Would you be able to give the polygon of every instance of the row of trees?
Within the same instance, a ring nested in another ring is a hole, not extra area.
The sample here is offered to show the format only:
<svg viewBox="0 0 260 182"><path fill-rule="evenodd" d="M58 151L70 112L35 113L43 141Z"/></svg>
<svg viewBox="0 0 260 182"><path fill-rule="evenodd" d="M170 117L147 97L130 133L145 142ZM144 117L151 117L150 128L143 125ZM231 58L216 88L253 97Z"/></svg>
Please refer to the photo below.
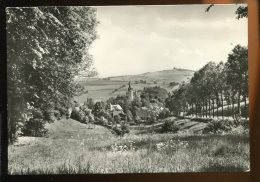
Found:
<svg viewBox="0 0 260 182"><path fill-rule="evenodd" d="M247 105L248 95L248 48L238 45L237 44L229 55L226 63L221 62L217 64L213 62L209 62L199 70L195 72L189 83L182 83L178 89L176 89L166 101L166 106L177 115L184 113L187 115L194 115L202 117L239 116L248 117L248 109ZM245 107L240 107L242 102Z"/></svg>
<svg viewBox="0 0 260 182"><path fill-rule="evenodd" d="M41 123L47 120L51 110L59 109L63 110L70 105L71 99L83 89L74 82L74 78L82 70L90 74L92 73L92 58L88 50L93 41L97 38L96 29L98 22L96 19L96 13L95 9L88 7L44 7L22 8L6 8L7 53L8 105L8 118L9 142L13 142L19 130L24 127L26 122L34 122L34 118L35 112Z"/></svg>

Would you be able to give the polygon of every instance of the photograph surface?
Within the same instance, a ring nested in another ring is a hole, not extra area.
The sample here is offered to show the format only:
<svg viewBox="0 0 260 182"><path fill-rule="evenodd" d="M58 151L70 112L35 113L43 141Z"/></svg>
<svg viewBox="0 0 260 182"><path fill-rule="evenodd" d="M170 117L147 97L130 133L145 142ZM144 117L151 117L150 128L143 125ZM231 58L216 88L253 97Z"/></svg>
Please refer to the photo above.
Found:
<svg viewBox="0 0 260 182"><path fill-rule="evenodd" d="M74 174L143 173L208 172L237 172L250 171L249 132L248 65L248 31L247 4L231 4L225 5L196 4L192 5L175 5L107 6L21 7L6 7L8 106L8 174Z"/></svg>

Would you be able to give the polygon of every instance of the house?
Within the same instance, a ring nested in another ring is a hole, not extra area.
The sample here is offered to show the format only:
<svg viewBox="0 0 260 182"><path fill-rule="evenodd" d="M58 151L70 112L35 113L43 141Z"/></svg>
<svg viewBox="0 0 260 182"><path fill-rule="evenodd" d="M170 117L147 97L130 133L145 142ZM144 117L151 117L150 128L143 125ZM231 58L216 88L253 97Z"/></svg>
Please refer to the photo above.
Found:
<svg viewBox="0 0 260 182"><path fill-rule="evenodd" d="M124 113L122 107L118 104L114 105L110 104L110 110L112 114L112 117L118 116L117 115L121 117L123 114L124 116Z"/></svg>

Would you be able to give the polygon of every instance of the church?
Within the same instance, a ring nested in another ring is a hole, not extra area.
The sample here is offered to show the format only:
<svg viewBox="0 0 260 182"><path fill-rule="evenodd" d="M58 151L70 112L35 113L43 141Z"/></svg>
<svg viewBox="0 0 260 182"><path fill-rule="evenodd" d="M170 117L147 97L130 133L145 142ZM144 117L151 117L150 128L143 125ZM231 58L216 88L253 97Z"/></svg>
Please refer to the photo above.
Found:
<svg viewBox="0 0 260 182"><path fill-rule="evenodd" d="M128 91L127 89L126 95L129 101L133 101L134 99L138 97L138 95L136 91L135 92L131 86L131 82L129 82Z"/></svg>

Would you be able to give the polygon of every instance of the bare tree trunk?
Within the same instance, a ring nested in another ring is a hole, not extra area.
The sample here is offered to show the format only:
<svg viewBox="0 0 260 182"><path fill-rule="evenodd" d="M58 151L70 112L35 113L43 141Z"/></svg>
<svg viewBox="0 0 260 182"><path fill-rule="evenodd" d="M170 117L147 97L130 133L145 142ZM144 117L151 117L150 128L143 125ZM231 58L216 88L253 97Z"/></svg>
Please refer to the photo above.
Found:
<svg viewBox="0 0 260 182"><path fill-rule="evenodd" d="M227 105L227 111L229 117L230 109L230 102L228 100ZM228 97L228 99L229 99L229 98Z"/></svg>
<svg viewBox="0 0 260 182"><path fill-rule="evenodd" d="M248 118L248 115L246 103L246 95L244 95L244 107L245 113L244 111L245 117L246 118Z"/></svg>
<svg viewBox="0 0 260 182"><path fill-rule="evenodd" d="M222 116L222 120L224 118L223 107L224 103L223 98L223 94L221 90L221 108Z"/></svg>
<svg viewBox="0 0 260 182"><path fill-rule="evenodd" d="M241 94L239 89L238 96L238 103L237 101L238 107L237 105L238 109L237 107L238 115L239 117L240 115L240 96Z"/></svg>
<svg viewBox="0 0 260 182"><path fill-rule="evenodd" d="M217 119L219 117L218 106L218 99L216 99L216 104L217 112L216 110L217 114Z"/></svg>
<svg viewBox="0 0 260 182"><path fill-rule="evenodd" d="M212 109L213 119L215 117L214 108L214 97L212 100L213 104L212 102L213 106Z"/></svg>
<svg viewBox="0 0 260 182"><path fill-rule="evenodd" d="M198 113L197 107L198 103L195 104L195 108L196 118Z"/></svg>
<svg viewBox="0 0 260 182"><path fill-rule="evenodd" d="M206 119L208 116L208 112L207 99L205 99L205 104L206 108L205 106L206 112Z"/></svg>
<svg viewBox="0 0 260 182"><path fill-rule="evenodd" d="M204 116L204 104L203 100L201 101L202 105L201 112L203 118Z"/></svg>
<svg viewBox="0 0 260 182"><path fill-rule="evenodd" d="M232 117L234 117L234 113L235 115L234 110L234 99L233 97L231 103L232 101Z"/></svg>
<svg viewBox="0 0 260 182"><path fill-rule="evenodd" d="M209 114L209 118L211 118L211 106L210 97L208 100L208 106L209 104L208 108Z"/></svg>
<svg viewBox="0 0 260 182"><path fill-rule="evenodd" d="M193 102L191 105L191 116L193 116Z"/></svg>

